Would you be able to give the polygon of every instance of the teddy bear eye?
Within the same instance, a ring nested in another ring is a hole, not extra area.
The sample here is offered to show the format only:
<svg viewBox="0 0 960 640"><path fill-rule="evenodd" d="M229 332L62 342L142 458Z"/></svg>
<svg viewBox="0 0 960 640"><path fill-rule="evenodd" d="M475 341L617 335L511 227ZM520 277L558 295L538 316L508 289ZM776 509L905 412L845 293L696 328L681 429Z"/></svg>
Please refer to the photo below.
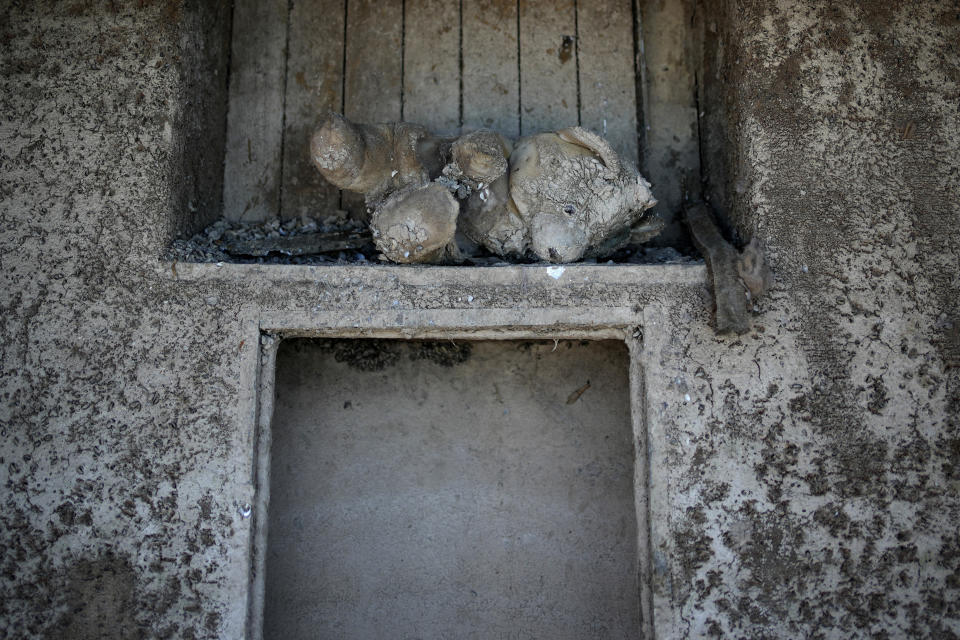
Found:
<svg viewBox="0 0 960 640"><path fill-rule="evenodd" d="M563 207L563 212L569 215L573 215L575 213L576 209L573 205L569 204L568 204Z"/></svg>

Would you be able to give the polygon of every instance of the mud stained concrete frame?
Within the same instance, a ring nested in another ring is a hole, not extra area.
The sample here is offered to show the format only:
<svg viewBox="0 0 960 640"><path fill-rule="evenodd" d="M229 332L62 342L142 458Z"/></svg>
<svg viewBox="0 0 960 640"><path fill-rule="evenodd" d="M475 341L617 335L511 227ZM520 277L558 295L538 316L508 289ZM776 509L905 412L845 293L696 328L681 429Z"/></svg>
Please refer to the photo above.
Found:
<svg viewBox="0 0 960 640"><path fill-rule="evenodd" d="M661 397L647 397L658 389L681 322L698 322L688 312L709 302L704 265L522 265L482 268L387 266L324 266L169 263L159 266L164 276L244 301L234 312L243 338L234 357L238 360L239 414L245 416L234 435L238 448L249 453L236 472L250 479L236 501L249 526L238 531L232 545L237 609L229 614L246 618L247 638L261 638L264 597L264 552L266 548L270 436L277 346L282 339L301 337L409 339L500 340L559 339L624 341L629 351L630 420L635 444L634 497L637 522L637 552L641 623L639 637L654 638L655 617L670 620L671 610L663 595L653 590L656 579L650 540L662 538L667 516L665 478L651 471L649 459L660 459L667 444L657 425Z"/></svg>

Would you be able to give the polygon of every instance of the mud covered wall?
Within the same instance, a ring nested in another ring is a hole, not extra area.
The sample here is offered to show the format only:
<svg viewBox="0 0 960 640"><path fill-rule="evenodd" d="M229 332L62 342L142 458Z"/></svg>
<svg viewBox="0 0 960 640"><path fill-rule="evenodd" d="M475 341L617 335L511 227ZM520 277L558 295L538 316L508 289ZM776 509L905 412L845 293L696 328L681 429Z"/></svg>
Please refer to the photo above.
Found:
<svg viewBox="0 0 960 640"><path fill-rule="evenodd" d="M670 629L669 637L958 637L960 628L960 320L960 9L954 2L739 2L702 3L698 9L706 36L704 65L700 76L704 170L712 200L742 242L756 236L766 248L778 281L773 293L759 304L755 331L738 339L716 339L703 333L682 308L664 309L662 317L676 335L650 348L654 451L653 520L658 629Z"/></svg>
<svg viewBox="0 0 960 640"><path fill-rule="evenodd" d="M616 301L645 309L645 379L650 436L655 625L659 637L958 636L960 482L960 318L957 265L960 254L957 11L951 3L832 3L720 2L698 7L715 73L701 77L702 136L723 135L703 156L713 200L744 240L759 236L777 273L777 288L758 305L755 331L738 339L713 337L704 290L585 283L538 299L525 286L489 286L462 302L462 286L417 289L422 309L511 309L519 302L550 308ZM229 32L227 3L54 1L6 3L0 30L0 453L0 636L239 638L245 624L248 526L239 506L250 499L251 443L241 407L257 346L243 327L245 307L269 305L305 314L319 302L355 309L391 304L390 279L365 284L302 282L283 290L255 281L177 280L177 265L157 261L172 233L209 220L220 164L222 76L209 82L189 60L226 60L219 35Z"/></svg>
<svg viewBox="0 0 960 640"><path fill-rule="evenodd" d="M236 313L204 303L204 296L157 278L157 261L175 230L185 229L217 214L225 101L225 38L229 28L229 2L66 2L52 1L6 2L0 12L0 309L0 636L95 638L170 637L236 637L243 620L224 612L244 591L224 591L223 584L244 585L245 575L223 577L230 533L238 519L234 503L240 457L229 425L236 410L238 344L224 327Z"/></svg>

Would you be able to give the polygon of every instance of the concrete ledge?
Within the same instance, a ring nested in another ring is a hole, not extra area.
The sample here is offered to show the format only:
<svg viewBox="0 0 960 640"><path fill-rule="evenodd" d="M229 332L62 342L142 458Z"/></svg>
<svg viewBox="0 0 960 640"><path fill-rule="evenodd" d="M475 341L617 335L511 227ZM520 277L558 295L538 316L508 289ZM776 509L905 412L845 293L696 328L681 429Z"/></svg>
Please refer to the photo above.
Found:
<svg viewBox="0 0 960 640"><path fill-rule="evenodd" d="M643 323L644 307L673 298L681 290L703 289L707 283L705 265L523 265L485 268L378 265L321 267L284 265L168 263L160 267L161 273L180 282L209 285L246 298L245 306L259 319L259 330L287 335L368 336L409 338L437 334L478 338L513 330L525 336L547 334L551 337L623 337L624 331Z"/></svg>
<svg viewBox="0 0 960 640"><path fill-rule="evenodd" d="M330 284L360 284L383 285L387 283L421 286L442 286L446 285L487 286L502 284L525 284L544 287L561 287L573 283L702 285L707 281L704 263L663 265L518 265L491 267L471 267L375 265L316 266L216 263L193 263L165 262L160 265L161 273L166 277L184 281L240 281L249 283L255 280L272 284L318 282Z"/></svg>
<svg viewBox="0 0 960 640"><path fill-rule="evenodd" d="M263 332L282 333L285 337L323 336L347 338L370 337L407 339L433 337L458 339L528 339L534 337L565 339L623 339L631 326L642 324L642 313L623 307L591 307L576 309L567 307L530 310L479 309L466 312L461 309L437 310L403 310L391 313L331 312L318 312L313 314L266 313L261 316L260 328Z"/></svg>

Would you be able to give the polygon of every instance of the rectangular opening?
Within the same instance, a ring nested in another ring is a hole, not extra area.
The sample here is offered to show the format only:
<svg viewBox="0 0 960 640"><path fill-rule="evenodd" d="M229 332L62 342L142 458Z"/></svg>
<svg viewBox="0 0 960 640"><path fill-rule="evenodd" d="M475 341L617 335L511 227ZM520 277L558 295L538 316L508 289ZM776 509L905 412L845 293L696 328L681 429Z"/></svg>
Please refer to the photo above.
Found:
<svg viewBox="0 0 960 640"><path fill-rule="evenodd" d="M413 341L296 339L283 342L277 354L269 472L269 490L262 631L265 638L483 637L615 638L639 636L638 536L628 350L622 341Z"/></svg>
<svg viewBox="0 0 960 640"><path fill-rule="evenodd" d="M364 224L368 215L361 195L340 191L325 181L310 160L309 137L329 109L358 122L373 123L405 120L422 124L440 135L454 135L489 127L513 139L578 124L607 138L621 157L637 164L659 202L634 230L625 249L599 259L616 263L681 262L694 251L678 216L684 204L701 198L700 114L709 122L713 109L696 95L701 17L690 2L661 3L650 0L460 0L318 0L310 3L281 0L237 0L233 4L229 45L229 85L225 101L227 125L210 145L192 145L188 159L210 172L206 156L213 152L224 159L217 182L183 200L177 211L190 211L191 223L176 222L180 237L172 245L167 257L180 262L243 262L309 264L378 263L378 254ZM461 242L465 266L501 264L500 258ZM198 231L196 221L209 225Z"/></svg>
<svg viewBox="0 0 960 640"><path fill-rule="evenodd" d="M305 217L321 219L343 208L355 217L366 217L363 197L330 187L310 161L309 136L327 110L340 112L353 121L367 123L406 121L420 123L439 135L451 135L486 127L512 138L581 124L607 137L622 158L638 162L637 89L635 27L631 0L603 0L579 3L574 0L462 0L325 0L287 4L286 0L240 0L234 10L230 118L224 188L225 218L248 222Z"/></svg>

